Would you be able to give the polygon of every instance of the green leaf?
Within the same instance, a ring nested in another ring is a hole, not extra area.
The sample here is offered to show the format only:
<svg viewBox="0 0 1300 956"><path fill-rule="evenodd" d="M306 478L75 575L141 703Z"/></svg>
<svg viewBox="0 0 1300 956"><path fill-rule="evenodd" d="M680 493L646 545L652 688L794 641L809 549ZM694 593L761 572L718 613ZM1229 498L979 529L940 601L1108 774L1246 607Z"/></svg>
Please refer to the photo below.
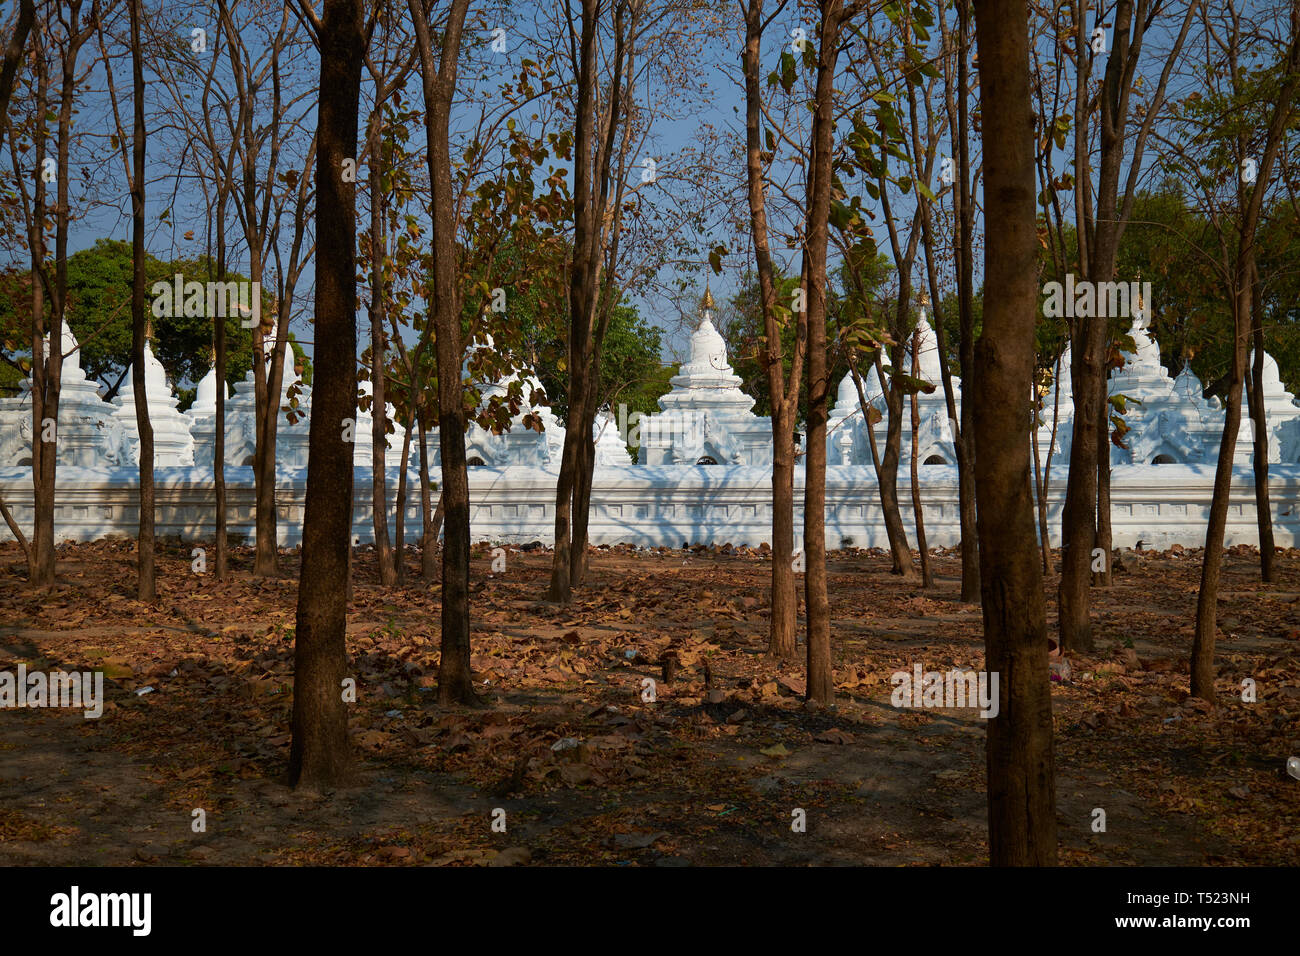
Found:
<svg viewBox="0 0 1300 956"><path fill-rule="evenodd" d="M793 87L796 79L796 64L794 56L788 51L782 54L780 62L780 68L781 72L780 81L785 92L789 93Z"/></svg>

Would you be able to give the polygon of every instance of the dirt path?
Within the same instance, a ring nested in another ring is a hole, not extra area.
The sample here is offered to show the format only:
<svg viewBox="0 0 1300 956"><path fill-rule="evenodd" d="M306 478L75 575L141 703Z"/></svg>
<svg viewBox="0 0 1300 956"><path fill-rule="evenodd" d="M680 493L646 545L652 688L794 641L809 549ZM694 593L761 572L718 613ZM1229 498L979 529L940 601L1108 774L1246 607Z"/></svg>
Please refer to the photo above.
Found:
<svg viewBox="0 0 1300 956"><path fill-rule="evenodd" d="M836 554L831 579L839 695L833 711L811 709L799 699L801 663L777 664L764 657L766 565L759 555L597 552L591 585L569 609L539 603L550 555L511 553L509 573L492 577L487 554L476 556L474 667L494 705L489 712L446 712L430 704L436 661L437 590L377 588L361 564L348 638L361 696L351 721L358 760L355 784L326 795L299 795L285 788L294 589L292 581L220 583L187 575L180 552L162 565L162 596L156 608L136 604L110 563L86 559L51 597L34 602L14 576L0 577L0 667L104 668L110 704L100 721L57 710L0 710L0 864L251 864L255 863L704 865L979 864L985 860L984 723L974 710L899 710L891 705L889 675L898 670L982 666L978 611L956 601L955 559L936 558L941 577L934 593L898 587L880 554ZM1300 787L1276 772L1288 752L1300 753L1300 683L1295 662L1300 556L1292 552L1276 594L1249 587L1249 556L1231 558L1225 612L1237 626L1223 637L1222 705L1213 717L1186 703L1184 623L1194 597L1194 559L1155 555L1099 596L1103 651L1055 689L1059 823L1063 862L1116 864L1300 863ZM1261 699L1253 708L1231 698L1239 674L1255 675ZM682 674L665 684L657 661L670 648L682 658ZM656 703L640 700L646 677L657 680ZM202 808L207 829L195 833L193 810ZM497 809L504 811L505 833L492 830ZM1097 809L1105 810L1105 832L1094 831Z"/></svg>

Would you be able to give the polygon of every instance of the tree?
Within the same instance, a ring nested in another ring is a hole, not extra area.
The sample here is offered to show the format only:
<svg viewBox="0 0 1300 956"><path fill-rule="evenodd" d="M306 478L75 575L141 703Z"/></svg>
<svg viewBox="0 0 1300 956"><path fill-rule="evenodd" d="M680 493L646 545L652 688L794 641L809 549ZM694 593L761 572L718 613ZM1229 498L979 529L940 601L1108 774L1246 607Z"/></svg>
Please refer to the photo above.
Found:
<svg viewBox="0 0 1300 956"><path fill-rule="evenodd" d="M975 189L981 171L972 169L969 128L969 100L970 8L964 0L954 3L958 19L956 37L951 31L945 11L941 10L939 20L945 49L955 47L955 78L952 57L944 57L945 101L950 129L956 132L954 211L956 230L954 255L957 293L957 355L964 388L973 390L975 373L974 348L978 318L982 303L977 303L973 278ZM946 323L937 306L943 301L932 278L931 289L936 308L935 320L936 338L943 362L943 382L950 420L954 424L959 486L959 509L962 563L961 600L973 603L981 596L974 483L974 405L964 400L959 419L947 360L948 342ZM927 265L935 243L926 243Z"/></svg>
<svg viewBox="0 0 1300 956"><path fill-rule="evenodd" d="M797 602L793 569L794 533L793 516L794 428L808 338L806 314L790 309L782 287L770 249L766 170L772 159L763 137L764 100L760 84L761 46L765 29L775 14L765 18L762 0L749 0L741 6L745 24L745 41L742 55L745 94L746 182L751 241L754 249L765 338L762 362L766 370L773 436L772 500L773 504L771 617L769 623L769 654L783 658L795 656ZM793 324L795 328L788 375L784 366L783 327ZM793 76L793 57L788 70L782 76Z"/></svg>
<svg viewBox="0 0 1300 956"><path fill-rule="evenodd" d="M574 230L568 294L569 327L568 331L569 415L556 489L555 536L552 569L546 600L569 604L575 584L580 584L586 569L586 526L594 452L591 423L595 413L595 392L601 347L613 303L608 299L607 250L604 233L605 220L622 216L625 177L613 175L616 139L621 122L625 124L637 27L643 5L614 0L612 25L614 50L610 59L613 73L604 109L598 109L597 95L601 84L598 50L602 24L602 0L582 0L581 29L575 37L571 17L568 24L572 66L576 81L573 138L575 153L572 194ZM617 171L626 166L628 138L624 135Z"/></svg>
<svg viewBox="0 0 1300 956"><path fill-rule="evenodd" d="M132 382L137 429L139 437L139 526L137 542L138 564L138 599L153 602L156 598L154 558L154 442L146 391L145 351L147 336L145 293L145 161L146 147L142 37L142 0L130 0L132 83L133 100L132 161L128 174L132 205L132 248L133 268L131 306L132 320ZM111 67L106 62L106 70L111 77Z"/></svg>
<svg viewBox="0 0 1300 956"><path fill-rule="evenodd" d="M18 17L5 49L3 62L0 66L0 116L7 115L9 104L18 70L20 66L27 37L35 20L35 5L33 0L20 0ZM0 145L3 145L3 126L0 126Z"/></svg>
<svg viewBox="0 0 1300 956"><path fill-rule="evenodd" d="M267 576L277 574L276 441L285 360L297 284L312 250L306 231L311 218L307 214L313 177L309 175L317 147L314 136L304 144L306 121L316 89L308 82L296 87L292 82L302 69L309 45L287 3L279 9L242 6L248 16L240 21L230 0L215 0L234 88L221 94L229 105L224 111L233 147L228 171L234 183L235 213L247 253L249 280L261 284L272 276L275 308L263 311L252 327L255 416L254 482L255 544L254 575ZM287 256L284 246L285 217L290 217Z"/></svg>
<svg viewBox="0 0 1300 956"><path fill-rule="evenodd" d="M1100 90L1094 99L1089 81L1094 53L1106 48L1106 37L1088 33L1085 22L1086 2L1075 0L1072 47L1075 55L1074 157L1075 215L1079 238L1079 272L1092 284L1113 281L1119 244L1132 213L1146 143L1162 110L1169 77L1180 55L1197 3L1189 3L1181 28L1165 55L1159 77L1145 102L1135 80L1147 38L1163 8L1150 0L1139 0L1135 17L1134 0L1117 0L1105 74ZM1109 339L1107 323L1078 317L1072 330L1072 386L1075 400L1068 482L1062 517L1062 566L1058 594L1058 613L1061 648L1090 652L1094 645L1090 616L1091 554L1098 547L1108 557L1103 577L1108 582L1110 549L1108 412L1106 370ZM1099 163L1095 195L1092 184L1089 134L1094 103L1099 106ZM1130 111L1141 102L1140 122L1135 133L1128 130ZM1123 168L1126 145L1133 147L1126 177Z"/></svg>
<svg viewBox="0 0 1300 956"><path fill-rule="evenodd" d="M355 170L362 64L364 49L362 0L326 0L320 20L303 0L303 11L314 24L320 47L320 89L330 93L320 99L316 140L316 315L317 373L310 424L308 473L295 638L295 669L289 781L292 787L317 789L338 785L348 773L347 719L343 690L346 673L346 597L350 553L353 477L352 444L345 439L345 423L356 416L356 178L344 173L349 164Z"/></svg>
<svg viewBox="0 0 1300 956"><path fill-rule="evenodd" d="M1266 192L1295 113L1295 99L1300 83L1300 2L1291 1L1289 30L1280 44L1277 64L1261 76L1247 79L1239 59L1246 39L1236 7L1231 4L1222 22L1216 24L1207 13L1201 18L1206 46L1216 52L1209 75L1212 84L1224 77L1228 86L1217 95L1198 99L1188 106L1190 116L1200 120L1201 132L1176 148L1185 170L1204 193L1205 210L1219 236L1220 259L1215 264L1232 307L1233 351L1226 398L1225 418L1211 500L1191 657L1191 694L1214 705L1214 659L1217 625L1217 599L1235 450L1241 419L1242 392L1248 343L1256 339L1255 377L1262 370L1262 336L1256 336L1258 280L1256 237ZM1242 90L1261 81L1255 92L1272 91L1261 100L1273 104L1262 140L1253 131L1237 126L1225 141L1232 149L1225 164L1220 129L1235 126L1230 114L1241 109ZM1252 184L1237 172L1244 169L1250 143L1263 149ZM1188 156L1189 147L1209 145L1208 163ZM1222 167L1228 166L1227 188L1233 198L1224 202ZM1263 473L1266 487L1266 461Z"/></svg>
<svg viewBox="0 0 1300 956"><path fill-rule="evenodd" d="M21 63L25 42L35 19L35 6L33 0L21 0L18 19L5 50L3 63L0 67L0 117L6 116L18 68ZM29 565L29 578L33 573L33 553L29 541L0 495L0 514L24 553ZM0 123L0 145L3 145L4 125Z"/></svg>
<svg viewBox="0 0 1300 956"><path fill-rule="evenodd" d="M432 254L428 293L433 320L438 392L439 434L443 478L442 491L445 526L442 569L442 629L438 692L441 705L482 703L473 689L470 663L468 580L470 538L468 481L465 446L466 415L461 377L463 353L460 319L463 298L457 275L456 217L453 205L449 134L451 104L456 89L457 67L468 0L451 0L442 29L440 54L435 58L428 11L421 0L409 0L416 38L424 94L427 159L431 186Z"/></svg>
<svg viewBox="0 0 1300 956"><path fill-rule="evenodd" d="M1037 309L1035 186L1032 109L1029 89L1027 0L975 0L975 16L980 65L986 218L999 226L988 231L985 250L985 281L1000 292L985 303L983 332L976 346L975 418L977 456L975 466L983 620L986 646L986 671L1000 676L1000 709L988 724L987 758L990 862L994 865L1053 865L1057 855L1051 702L1042 573L1037 559L1029 463L1030 398L1034 363L1034 322Z"/></svg>
<svg viewBox="0 0 1300 956"><path fill-rule="evenodd" d="M409 48L409 36L398 37L398 55L391 60L386 55L374 56L374 48L379 45L373 38L365 63L374 85L374 99L368 120L365 150L369 172L368 191L370 222L366 241L370 280L369 318L370 322L369 372L372 425L372 502L374 537L381 585L397 584L399 563L404 559L400 549L395 558L388 532L386 454L388 432L385 365L386 342L384 312L387 305L386 272L388 265L389 232L386 228L386 186L391 187L394 176L392 150L384 149L385 115L389 101L403 89L414 62L414 50ZM384 2L375 5L376 20L391 35L395 26ZM403 520L400 506L396 520Z"/></svg>
<svg viewBox="0 0 1300 956"><path fill-rule="evenodd" d="M32 63L33 103L16 128L10 116L4 116L9 129L9 144L25 223L32 271L36 278L31 284L31 324L34 518L29 581L33 587L52 587L55 573L54 526L57 455L56 440L44 440L57 426L63 354L60 346L68 299L67 245L71 216L69 176L73 134L73 119L78 86L86 77L78 74L80 50L96 30L97 8L83 21L81 0L71 0L53 8L36 29ZM56 95L51 103L51 65L46 52L51 49L60 75ZM31 164L23 164L15 133L30 141ZM47 125L51 116L56 117L55 156L47 155L49 135ZM53 263L49 262L46 229L52 214L54 233ZM53 209L48 204L47 186L54 182L55 202Z"/></svg>
<svg viewBox="0 0 1300 956"><path fill-rule="evenodd" d="M857 3L846 8L840 0L821 0L817 36L817 65L806 206L806 235L801 286L807 308L807 385L809 410L806 451L804 516L805 592L807 623L807 699L827 706L834 698L826 569L825 528L825 491L827 402L830 389L827 359L827 254L834 170L835 78L842 29L858 10Z"/></svg>

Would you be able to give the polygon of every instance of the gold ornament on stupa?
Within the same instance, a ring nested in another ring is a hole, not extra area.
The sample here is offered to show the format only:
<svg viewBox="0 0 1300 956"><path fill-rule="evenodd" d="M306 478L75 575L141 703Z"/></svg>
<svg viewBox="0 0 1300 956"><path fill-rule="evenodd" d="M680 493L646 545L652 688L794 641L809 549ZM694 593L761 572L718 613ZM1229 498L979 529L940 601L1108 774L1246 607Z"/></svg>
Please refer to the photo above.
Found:
<svg viewBox="0 0 1300 956"><path fill-rule="evenodd" d="M706 290L701 301L701 309L702 311L715 309L715 303L710 290L708 282L706 280Z"/></svg>

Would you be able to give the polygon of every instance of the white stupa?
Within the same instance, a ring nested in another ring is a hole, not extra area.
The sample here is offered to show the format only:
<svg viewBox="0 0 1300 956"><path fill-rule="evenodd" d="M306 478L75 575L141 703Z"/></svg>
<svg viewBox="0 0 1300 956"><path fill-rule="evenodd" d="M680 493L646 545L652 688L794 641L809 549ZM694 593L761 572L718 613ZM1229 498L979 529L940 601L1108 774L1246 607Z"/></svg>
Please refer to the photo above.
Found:
<svg viewBox="0 0 1300 956"><path fill-rule="evenodd" d="M194 465L194 452L189 417L177 410L177 399L167 381L165 369L153 354L150 343L146 340L144 350L145 399L153 434L155 467L186 467ZM133 370L129 368L115 402L114 418L121 429L122 463L138 464L140 451L136 417L136 403L138 399L133 390Z"/></svg>
<svg viewBox="0 0 1300 956"><path fill-rule="evenodd" d="M917 392L917 404L921 423L918 432L919 463L954 465L956 461L954 434L949 418L942 378L941 357L936 333L922 307L916 328L919 335L909 335L904 345L904 373L911 376L913 347L917 348L918 364L917 377L935 387L931 392ZM849 427L864 428L860 411L857 418L852 418L852 410L858 406L857 391L850 374L840 384L836 405L831 414L832 420L843 413L845 422L833 431L828 428L831 443L839 442L840 460L836 461L836 450L828 449L828 459L840 464L871 464L869 440L865 432L848 442L842 432ZM888 425L886 400L880 378L873 363L863 377L863 391L868 403L881 412L882 418L874 427L878 451L883 457ZM901 462L909 462L911 453L910 396L905 396L902 417ZM961 382L959 377L952 376L955 403L960 415ZM852 460L842 459L851 447Z"/></svg>
<svg viewBox="0 0 1300 956"><path fill-rule="evenodd" d="M866 441L859 396L850 371L839 382L835 404L829 413L827 422L828 452L827 463L831 466L870 464L870 447L863 447Z"/></svg>
<svg viewBox="0 0 1300 956"><path fill-rule="evenodd" d="M373 434L374 411L372 402L373 386L369 380L359 380L358 385L359 398L357 409L353 462L354 466L368 468L373 466L374 439ZM400 467L402 446L405 430L397 420L395 405L386 402L385 411L387 420L393 423L394 431L386 433L384 458L386 467ZM418 455L418 451L412 441L412 448ZM363 407L361 398L364 398L367 407ZM411 454L411 461L415 461L415 455Z"/></svg>
<svg viewBox="0 0 1300 956"><path fill-rule="evenodd" d="M701 322L691 337L689 361L670 379L671 391L657 400L663 412L641 418L639 460L644 464L735 464L766 465L771 463L772 440L770 420L752 414L754 400L740 389L742 380L728 363L725 342L712 323L713 298L707 287L701 303Z"/></svg>
<svg viewBox="0 0 1300 956"><path fill-rule="evenodd" d="M610 411L597 414L593 427L593 436L595 444L595 467L623 467L632 464L632 458L623 439L619 434L618 425Z"/></svg>
<svg viewBox="0 0 1300 956"><path fill-rule="evenodd" d="M100 397L97 385L86 376L80 364L80 347L68 323L62 323L59 409L55 431L57 465L92 468L119 463L120 427L113 415L113 408ZM0 467L18 464L31 464L32 418L31 377L21 383L19 396L0 400ZM45 349L49 349L49 334L45 338Z"/></svg>
<svg viewBox="0 0 1300 956"><path fill-rule="evenodd" d="M192 422L190 430L194 440L194 462L197 467L208 468L212 466L215 449L217 381L214 360L208 372L198 383L195 401L189 410L188 414ZM230 387L223 382L225 389L227 423L229 421L230 399Z"/></svg>
<svg viewBox="0 0 1300 956"><path fill-rule="evenodd" d="M1279 367L1273 357L1265 351L1263 356L1262 392L1269 439L1268 462L1273 463L1294 459L1288 454L1284 456L1284 451L1288 451L1294 426L1292 422L1300 417L1300 406L1296 405L1294 396L1286 390L1281 380ZM1241 403L1241 422L1233 461L1239 465L1253 462L1254 429L1250 416L1247 390L1243 384ZM1253 368L1254 350L1247 355L1246 375Z"/></svg>
<svg viewBox="0 0 1300 956"><path fill-rule="evenodd" d="M292 368L292 351L287 349L277 405L276 444L276 469L294 470L305 469L308 463L310 391ZM254 460L256 445L256 397L254 372L251 368L228 399L226 405L226 464L233 466L251 466ZM273 353L269 348L265 365L268 384ZM298 404L293 406L295 396Z"/></svg>

